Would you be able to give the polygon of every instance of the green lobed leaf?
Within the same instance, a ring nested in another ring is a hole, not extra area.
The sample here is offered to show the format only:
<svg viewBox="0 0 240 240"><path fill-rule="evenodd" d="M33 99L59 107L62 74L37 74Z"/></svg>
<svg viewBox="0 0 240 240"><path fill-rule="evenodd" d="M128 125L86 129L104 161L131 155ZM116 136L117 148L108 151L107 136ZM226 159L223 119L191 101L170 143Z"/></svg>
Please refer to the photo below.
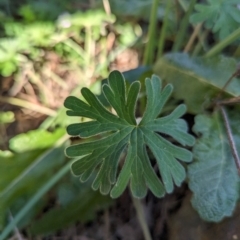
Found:
<svg viewBox="0 0 240 240"><path fill-rule="evenodd" d="M212 1L208 0L209 5L203 4L196 4L194 8L198 11L192 15L190 19L191 22L194 23L205 22L205 26L208 28L212 28L212 29L214 33L219 32L219 36L221 40L225 38L235 30L239 27L240 19L240 11L238 7L237 8L237 4L239 4L239 0L232 0Z"/></svg>
<svg viewBox="0 0 240 240"><path fill-rule="evenodd" d="M191 57L184 53L170 53L160 58L154 67L154 71L168 83L172 83L174 87L174 91L173 95L176 99L183 100L187 106L188 112L196 114L201 113L206 106L210 103L213 98L215 98L227 81L236 70L237 62L234 58L219 56L211 58L195 57ZM240 96L240 79L234 78L228 86L225 91L229 96Z"/></svg>
<svg viewBox="0 0 240 240"><path fill-rule="evenodd" d="M227 216L231 216L235 207L238 197L238 182L239 178L229 144L227 138L221 117L219 113L215 113L211 116L203 115L197 115L195 118L195 124L193 129L196 134L200 136L193 149L194 162L188 166L189 186L193 193L192 204L202 218L207 221L218 222ZM233 126L238 134L234 136L239 150L239 119L235 112L235 115L231 116L231 119L235 119Z"/></svg>
<svg viewBox="0 0 240 240"><path fill-rule="evenodd" d="M135 116L135 110L140 89L140 81L133 82L127 90L125 80L122 74L118 71L114 71L109 75L108 84L103 85L103 92L106 98L116 113L116 115L107 110L96 96L87 88L83 88L81 92L86 101L86 103L75 97L71 96L66 99L64 105L69 109L66 113L70 116L83 116L92 119L92 121L73 124L68 126L67 130L70 135L85 137L98 136L97 140L73 145L66 149L67 156L72 157L82 156L84 157L72 164L72 173L80 177L81 181L86 181L92 174L96 168L98 173L92 185L93 189L100 189L101 193L107 194L111 191L110 195L114 198L120 196L130 181L130 187L132 192L135 197L141 198L145 196L148 188L158 197L162 197L166 192L171 193L175 183L178 187L186 177L185 170L178 160L187 162L191 161L192 156L191 152L173 144L161 136L159 133L163 133L172 137L181 144L190 146L194 144L194 137L187 133L187 125L185 121L179 118L185 113L186 108L183 104L177 108L168 116L161 118L157 118L172 92L172 86L168 85L162 89L162 82L157 76L153 75L151 79L147 78L145 82L146 87L147 103L145 112L141 120L137 122ZM156 159L162 179L162 181L157 177L147 153L147 145ZM125 150L126 152L126 157L119 173L118 172L118 166Z"/></svg>

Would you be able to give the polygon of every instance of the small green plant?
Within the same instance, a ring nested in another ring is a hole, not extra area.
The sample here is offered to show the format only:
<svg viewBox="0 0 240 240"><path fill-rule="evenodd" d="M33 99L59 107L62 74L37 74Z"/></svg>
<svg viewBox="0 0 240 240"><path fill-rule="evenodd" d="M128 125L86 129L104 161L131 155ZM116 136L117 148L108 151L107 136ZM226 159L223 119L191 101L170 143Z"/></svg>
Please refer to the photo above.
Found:
<svg viewBox="0 0 240 240"><path fill-rule="evenodd" d="M79 116L89 118L94 121L72 124L67 128L67 132L71 135L86 138L98 135L101 139L96 140L71 146L66 149L67 156L72 157L82 156L83 158L77 161L72 164L72 170L75 175L80 176L81 181L86 181L96 168L98 173L92 185L93 189L99 189L104 194L108 194L113 184L114 186L110 193L113 198L120 196L127 186L129 180L133 196L140 198L144 197L147 192L147 187L158 197L164 196L165 192L169 193L173 191L174 185L180 186L186 175L184 167L176 160L178 159L184 162L190 162L193 158L191 152L173 144L158 133L167 134L183 145L192 146L194 143L194 137L187 133L187 124L183 119L179 119L186 111L185 105L179 105L170 115L160 118L158 116L173 90L170 84L162 89L162 83L158 76L153 75L151 79L147 78L145 82L146 88L147 102L146 109L143 115L140 119L135 119L135 109L141 82L135 81L126 92L125 80L122 74L118 71L114 71L109 75L108 84L103 85L103 92L109 103L115 111L116 115L107 110L88 88L83 88L81 92L87 103L73 96L68 97L65 101L64 106L69 109L66 113L70 116ZM150 149L156 159L162 180L162 183L154 171L149 159L146 146ZM126 157L123 166L118 176L118 168L119 160L126 149Z"/></svg>
<svg viewBox="0 0 240 240"><path fill-rule="evenodd" d="M190 20L193 24L194 23L204 22L206 28L211 29L215 33L219 33L219 38L222 39L226 38L230 34L239 27L240 21L240 11L239 6L236 5L239 4L239 0L227 0L219 1L211 0L207 0L208 4L209 5L203 4L196 4L195 7L196 11L197 9L197 13L195 13L191 16Z"/></svg>
<svg viewBox="0 0 240 240"><path fill-rule="evenodd" d="M64 89L68 89L68 77L77 76L76 80L79 84L70 95L76 96L80 89L95 80L106 77L114 59L122 51L135 43L146 69L139 74L140 67L123 74L125 78L117 71L111 73L100 97L93 95L94 89L83 88L81 98L69 97L66 101L70 117L66 116L64 106L58 111L27 106L26 102L15 104L17 99L0 97L0 101L29 108L52 115L41 124L39 129L14 137L6 144L6 130L14 115L0 114L0 128L3 144L9 147L8 151L0 151L0 240L5 240L13 230L23 230L31 238L51 233L77 221L82 223L94 218L94 212L98 209L102 210L114 201L108 196L103 196L97 191L92 191L90 184L102 193L117 198L129 184L133 196L141 198L146 195L148 188L159 198L173 191L174 185L179 186L185 178L192 193L192 205L204 221L217 222L228 216L232 216L239 199L239 158L240 140L238 107L223 105L239 102L240 84L236 71L237 60L240 55L240 49L236 44L240 37L239 0L205 1L189 0L170 1L148 0L140 0L123 1L109 0L110 9L105 8L106 12L95 10L95 6L103 5L101 1L91 1L90 5L81 0L76 4L90 9L75 13L77 6L69 1L35 1L29 0L27 5L15 4L0 4L18 16L16 20L7 18L0 12L0 17L3 23L0 53L0 75L15 80L12 89L5 88L11 96L15 96L24 85L24 93L32 86L38 95L40 102L49 107L48 92L41 83L47 83L50 78ZM145 223L140 201L133 197L133 204L137 212L146 240L151 239ZM70 124L67 132L73 136L80 136L79 144L68 147L70 143L62 128ZM193 136L187 134L187 124L193 125L192 131L196 137L195 144ZM72 172L86 182L82 184L68 172L72 165ZM52 54L57 57L57 68L52 68L51 59ZM146 80L146 91L143 80L153 73L157 74L163 81L156 76ZM179 199L181 205L179 212L183 210L187 197ZM79 156L71 161L64 155L65 147L69 156ZM149 17L149 29L146 36L146 21ZM76 123L82 115L85 122ZM190 233L192 228L183 221ZM109 99L110 108L104 107ZM62 218L55 220L55 215L61 215ZM134 82L137 78L142 85L141 92L139 82ZM145 201L152 200L151 193ZM235 221L234 217L223 222ZM173 218L179 214L174 210ZM186 121L180 118L184 113ZM144 41L135 39L142 36ZM56 23L48 21L58 19ZM138 76L134 76L133 72L138 72ZM169 234L172 228L168 224ZM143 19L137 26L138 19ZM178 105L182 101L186 105ZM142 52L143 44L146 51ZM155 221L154 213L151 217Z"/></svg>

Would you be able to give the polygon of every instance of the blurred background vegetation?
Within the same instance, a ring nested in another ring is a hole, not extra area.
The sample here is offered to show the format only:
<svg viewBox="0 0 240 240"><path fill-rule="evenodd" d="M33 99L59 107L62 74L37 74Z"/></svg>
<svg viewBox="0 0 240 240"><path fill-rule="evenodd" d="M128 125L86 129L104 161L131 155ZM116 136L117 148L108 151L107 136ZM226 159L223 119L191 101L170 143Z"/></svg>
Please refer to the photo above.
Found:
<svg viewBox="0 0 240 240"><path fill-rule="evenodd" d="M199 22L198 15L192 16L192 22L188 22L196 1L161 1L158 7L154 8L154 1L148 0L23 0L16 1L1 0L0 5L0 191L0 232L11 233L13 239L23 239L23 235L28 239L54 239L54 236L65 236L70 238L79 234L87 237L87 224L91 224L91 231L95 231L99 238L78 238L82 239L108 239L106 235L109 230L109 208L117 203L107 196L103 196L91 189L91 181L79 185L79 180L72 176L69 169L70 159L65 158L64 151L65 147L70 144L64 128L80 119L66 117L63 102L68 95L80 96L80 88L87 86L97 95L101 92L101 80L106 78L109 72L114 69L125 71L137 68L136 72L126 72L127 78L134 80L147 70L151 73L151 68L139 67L143 64L152 66L156 59L169 50L190 52L193 56L206 54L214 45L235 31L239 25L240 18L226 18L231 24L225 29L214 27L215 19L208 19L205 29ZM239 58L240 50L236 47L239 42L234 41L226 50ZM121 204L129 204L127 195ZM95 219L99 219L97 225L90 222ZM191 37L198 38L194 45ZM123 220L126 214L121 212ZM147 44L147 36L151 37ZM200 16L200 22L205 18ZM96 226L101 225L100 231ZM119 224L116 219L115 226Z"/></svg>
<svg viewBox="0 0 240 240"><path fill-rule="evenodd" d="M69 143L65 128L70 122L75 120L66 117L63 102L67 95L79 95L81 87L88 86L96 94L100 93L101 84L100 80L106 78L110 70L117 68L123 71L138 67L139 61L138 48L142 47L138 43L142 37L142 27L137 23L143 12L143 8L139 8L140 12L132 14L127 1L123 4L123 10L119 9L118 1L113 1L111 7L108 1L62 0L44 1L24 0L22 1L0 1L0 127L0 229L0 233L7 229L12 233L13 238L21 239L20 230L30 239L40 235L45 236L54 236L57 230L61 230L78 222L85 223L95 218L97 211L106 209L114 203L108 196L102 196L90 188L91 181L80 185L78 180L71 175L69 165L70 160L65 158L64 149ZM147 5L151 8L151 1ZM124 17L119 17L124 12Z"/></svg>

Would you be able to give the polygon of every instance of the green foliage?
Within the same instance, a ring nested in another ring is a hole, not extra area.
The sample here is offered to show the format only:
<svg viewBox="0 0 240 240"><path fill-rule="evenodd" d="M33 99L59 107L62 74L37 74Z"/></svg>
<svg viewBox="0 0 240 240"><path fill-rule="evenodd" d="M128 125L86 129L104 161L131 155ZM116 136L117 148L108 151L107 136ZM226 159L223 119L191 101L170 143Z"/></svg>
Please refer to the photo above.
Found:
<svg viewBox="0 0 240 240"><path fill-rule="evenodd" d="M90 185L105 194L110 193L112 197L119 197L129 183L134 197L145 197L148 187L158 198L173 191L174 185L180 186L186 175L184 167L188 167L189 186L193 193L192 204L205 221L217 222L232 214L238 199L239 181L221 117L218 113L196 116L193 131L198 137L193 149L194 162L189 165L181 162L190 162L192 158L191 148L187 150L179 146L193 146L194 138L187 133L187 124L183 119L179 119L186 111L185 105L178 106L182 99L187 106L188 118L204 112L216 97L227 80L236 70L237 59L221 56L211 57L227 46L226 54L236 57L240 56L239 52L232 43L239 37L240 27L239 0L208 1L195 5L196 13L191 14L196 0L167 1L147 0L109 0L112 15L102 10L96 10L95 6L102 6L102 1L68 0L39 1L26 0L24 5L21 1L10 1L0 2L0 19L3 23L0 42L0 74L4 80L14 80L13 88L30 84L41 100L43 100L44 85L49 79L68 90L65 76L81 76L81 80L70 95L79 96L79 90L83 88L81 98L69 97L64 104L69 108L68 114L75 117L67 117L63 106L55 115L46 119L39 129L17 135L9 141L9 150L0 152L0 239L6 239L16 226L21 231L23 227L28 236L34 238L39 234L51 233L77 221L85 222L94 218L97 210L106 208L113 202L110 198L90 189ZM204 22L209 31L203 28L197 30L196 46L186 46L184 52L189 51L189 55L181 53L168 54L160 58L154 67L154 72L162 78L163 83L156 75L144 82L146 76L152 75L152 66L139 67L123 74L127 82L118 71L111 73L108 80L102 82L103 90L100 96L95 97L92 92L96 93L93 87L85 88L91 81L106 77L115 57L128 47L134 44L139 53L139 59L144 59L142 47L151 48L151 66L157 52L165 52L171 49L178 51L184 48L192 34L189 18L190 14L192 23ZM12 112L0 113L0 134L4 133L0 143L6 145L8 123L15 121ZM238 107L229 114L234 140L238 149L240 145L239 130ZM235 97L240 95L239 79L234 78L221 97ZM69 141L62 128L69 124L68 133L74 136L81 136L80 140L73 139L76 145L69 147ZM147 19L153 27L151 40L145 43ZM66 153L70 156L82 156L71 161L65 157L64 150L68 146ZM70 165L74 174L86 183L79 184L79 180L70 176ZM193 48L193 56L200 52L206 57L190 57ZM53 69L51 56L56 57ZM14 219L8 222L9 211ZM216 45L208 52L210 43ZM143 34L144 43L139 38ZM8 91L1 81L0 91L2 86ZM45 129L57 129L50 132ZM139 19L141 24L135 24ZM174 90L171 96L173 84ZM48 101L42 103L47 105Z"/></svg>
<svg viewBox="0 0 240 240"><path fill-rule="evenodd" d="M30 4L22 5L18 11L19 15L27 22L37 21L56 20L59 15L64 11L64 9L60 1L57 3L53 1L41 0L43 1L32 1Z"/></svg>
<svg viewBox="0 0 240 240"><path fill-rule="evenodd" d="M50 53L54 52L64 63L66 70L70 71L83 72L80 74L92 75L88 72L94 70L96 75L105 75L109 60L116 58L116 52L120 53L128 46L133 44L140 33L139 27L128 24L117 24L111 27L111 31L115 34L119 36L113 44L117 47L109 53L106 48L108 31L107 26L114 23L116 19L114 15L107 15L103 10L93 10L91 11L78 11L71 15L66 13L59 16L56 22L45 21L31 22L21 22L7 21L4 25L4 35L7 37L0 40L0 75L7 77L13 75L16 81L21 82L21 79L17 79L20 74L25 70L29 71L30 66L35 64L38 66L46 62L46 56ZM34 78L39 78L38 68L33 68L31 72ZM96 54L95 50L100 52ZM43 65L43 69L47 70ZM31 77L30 81L34 81Z"/></svg>
<svg viewBox="0 0 240 240"><path fill-rule="evenodd" d="M59 139L64 135L65 131L65 130L60 128L55 131L56 132L51 133L45 130L41 129L33 130L26 133L23 133L16 136L10 140L9 146L12 151L20 153L20 152L24 152L29 151L36 149L44 149L50 146L51 146Z"/></svg>
<svg viewBox="0 0 240 240"><path fill-rule="evenodd" d="M118 15L133 16L148 19L151 11L151 6L153 3L153 1L151 0L132 0L130 1L124 0L120 2L116 0L110 0L109 2L114 13Z"/></svg>
<svg viewBox="0 0 240 240"><path fill-rule="evenodd" d="M36 235L50 233L56 230L62 229L77 221L87 222L95 218L97 210L106 208L110 206L113 201L110 197L104 196L97 192L92 190L90 184L90 180L85 183L81 184L75 179L71 179L71 181L63 183L58 189L58 196L59 206L56 207L47 212L44 216L37 221L32 224L30 228L30 233ZM58 218L55 216L62 216Z"/></svg>
<svg viewBox="0 0 240 240"><path fill-rule="evenodd" d="M39 177L43 179L43 175L48 178L51 174L52 168L56 167L56 165L61 164L64 159L64 155L62 154L62 150L63 146L59 147L56 142L58 140L62 137L64 132L62 128L52 133L45 130L37 129L24 134L20 134L9 140L11 144L9 147L12 152L6 152L9 154L3 154L4 152L0 155L0 172L1 176L0 189L0 198L2 203L5 198L10 196L16 192L14 191L18 191L23 194L22 190L28 192L29 189L34 190L35 188L35 184L39 181ZM55 157L58 161L52 161ZM51 146L56 145L56 148ZM48 171L45 171L47 167Z"/></svg>
<svg viewBox="0 0 240 240"><path fill-rule="evenodd" d="M193 156L195 160L188 168L189 176L189 186L193 193L192 203L194 207L198 212L202 219L208 221L217 222L221 221L224 217L233 215L232 214L239 196L239 178L235 164L223 124L223 122L219 113L213 113L213 115L197 115L195 118L195 124L193 128L194 131L199 137L193 149ZM238 150L240 146L239 141L240 132L239 129L238 114L234 113L231 117L232 128L234 129L234 135Z"/></svg>
<svg viewBox="0 0 240 240"><path fill-rule="evenodd" d="M28 218L28 222L30 221L29 216L33 211L36 215L36 210L40 209L39 208L39 204L42 208L43 204L39 201L44 194L52 187L57 182L68 172L69 168L69 164L67 164L64 166L57 172L45 183L38 189L35 192L32 197L30 197L29 201L26 201L26 199L23 199L22 204L20 207L18 212L12 220L6 227L2 232L0 236L0 240L4 240L8 235L16 226L18 224L26 224L24 220L26 220L26 216ZM4 208L5 207L1 205L0 212L1 214ZM32 207L35 206L35 208Z"/></svg>
<svg viewBox="0 0 240 240"><path fill-rule="evenodd" d="M197 9L197 13L195 13L191 16L190 21L193 23L205 22L205 26L210 29L215 33L219 32L219 39L223 39L239 27L240 21L240 10L237 6L238 3L239 5L239 0L224 0L220 1L212 0L207 0L208 4L196 4L195 7L196 11Z"/></svg>
<svg viewBox="0 0 240 240"><path fill-rule="evenodd" d="M6 111L8 112L0 112L0 127L1 125L1 124L10 123L14 121L14 113L10 111Z"/></svg>
<svg viewBox="0 0 240 240"><path fill-rule="evenodd" d="M62 165L65 160L63 150L66 146L66 144L57 144L56 141L63 136L64 130L60 129L53 133L52 133L38 129L27 133L18 135L11 139L10 140L11 143L9 147L11 151L0 151L0 173L1 177L0 186L0 229L2 231L8 211L6 210L11 209L13 215L26 205L26 201L35 193L38 188L45 185L52 177L55 171ZM42 201L37 203L33 209L26 212L22 217L20 227L24 226L45 206L46 202ZM56 145L56 148L51 146Z"/></svg>
<svg viewBox="0 0 240 240"><path fill-rule="evenodd" d="M56 28L53 23L49 22L34 22L29 24L23 23L19 23L11 22L5 24L5 29L6 35L10 37L14 37L20 41L27 43L29 47L33 48L34 47L49 47L53 46L56 41L54 41L55 34ZM34 50L31 49L26 49L30 52Z"/></svg>
<svg viewBox="0 0 240 240"><path fill-rule="evenodd" d="M19 53L24 51L28 48L28 44L20 39L3 38L1 39L0 40L0 74L5 77L9 76L16 71L23 60L23 56Z"/></svg>
<svg viewBox="0 0 240 240"><path fill-rule="evenodd" d="M86 138L97 135L102 138L85 143L82 143L71 146L66 149L66 153L69 157L84 156L83 158L77 161L72 164L72 170L75 175L80 176L81 181L86 181L91 175L94 169L98 168L98 174L93 183L92 188L96 189L100 188L101 193L108 194L113 184L115 184L110 194L114 198L120 196L127 186L129 180L132 193L136 197L141 198L145 196L147 192L147 186L158 197L162 197L165 193L165 189L169 193L173 191L173 184L180 186L186 175L184 168L177 160L188 162L192 160L192 154L187 150L174 145L157 133L163 133L172 137L183 145L193 145L194 141L193 137L187 133L187 126L184 120L178 118L183 115L186 110L185 105L180 105L169 115L165 117L157 118L172 91L172 85L167 85L163 90L161 80L155 75L145 81L147 98L147 106L142 118L136 121L135 116L136 103L140 87L140 82L133 82L126 93L125 79L119 71L114 71L109 75L108 84L103 85L103 92L106 98L115 111L117 115L113 114L105 108L89 89L83 88L81 92L87 103L75 97L71 96L66 99L64 105L69 109L66 113L70 116L80 116L89 118L93 120L88 122L72 124L66 129L70 135ZM148 156L146 147L147 145L156 158L163 183L161 182L154 171ZM118 176L117 175L117 168L123 152L126 148L126 156L124 164Z"/></svg>
<svg viewBox="0 0 240 240"><path fill-rule="evenodd" d="M20 16L25 22L42 21L51 21L56 20L59 15L64 12L69 11L73 12L76 11L76 7L74 7L75 0L54 0L50 1L44 0L39 1L33 0L25 0L23 1L0 1L0 8L6 16L8 16L12 18L16 18L16 16L18 21ZM77 2L81 2L86 0L80 0Z"/></svg>
<svg viewBox="0 0 240 240"><path fill-rule="evenodd" d="M134 18L139 19L149 20L150 17L152 12L151 13L152 4L153 6L155 0L122 0L121 2L117 0L109 0L109 3L111 7L112 12L118 16L125 17L130 17ZM157 19L158 20L163 19L163 18L165 14L165 7L167 2L170 2L166 0L162 1L159 1L159 5L156 10L157 10L156 20ZM171 16L169 19L171 22L174 18L174 11L172 11ZM172 24L173 22L169 23Z"/></svg>
<svg viewBox="0 0 240 240"><path fill-rule="evenodd" d="M26 201L42 186L48 183L48 182L52 177L55 171L62 165L65 158L62 152L65 146L63 146L56 148L52 148L48 150L39 150L27 151L27 152L9 155L2 155L0 158L0 172L1 176L0 189L0 229L2 230L4 224L4 220L8 214L7 209L11 209L14 215L22 208L26 205ZM39 202L34 209L25 213L19 226L21 227L27 224L33 217L38 212L43 208L46 202Z"/></svg>
<svg viewBox="0 0 240 240"><path fill-rule="evenodd" d="M222 56L218 56L210 58L198 57L189 57L189 55L182 53L171 53L164 56L158 60L154 67L154 71L168 83L173 84L174 88L173 96L179 100L184 100L190 113L201 113L204 109L218 93L232 74L236 71L237 61L233 58ZM227 95L235 97L240 95L240 83L235 77L225 90Z"/></svg>
<svg viewBox="0 0 240 240"><path fill-rule="evenodd" d="M37 129L24 134L18 135L11 140L10 149L15 152L5 151L0 151L0 173L1 177L0 186L0 228L1 230L0 239L4 239L17 224L19 228L26 227L31 221L34 230L31 234L37 234L36 231L40 231L44 233L58 229L59 227L66 226L70 223L78 220L85 221L92 219L96 210L105 208L112 202L106 197L100 196L97 192L92 192L89 188L89 183L79 185L73 182L69 170L69 163L65 163L66 158L64 154L64 149L68 144L66 136L63 136L63 129L59 129L52 133L45 130ZM55 211L59 212L65 216L65 221L60 221L58 226L51 224L43 225L39 219L39 223L35 224L34 217L41 212L48 204L48 196L44 195L52 188L52 192L56 197L56 201L60 204L58 209L56 208L49 212L41 214L45 223L49 223L47 221ZM11 210L12 215L16 217L16 222L11 222L4 228L6 222L6 218L8 214L7 209ZM72 191L72 196L68 193L61 194L63 189ZM68 173L63 182L61 179ZM57 188L52 187L58 182ZM86 199L85 204L81 199ZM78 204L80 200L83 204ZM67 207L71 207L71 212ZM76 215L76 210L80 213ZM39 228L35 229L36 225Z"/></svg>
<svg viewBox="0 0 240 240"><path fill-rule="evenodd" d="M59 26L68 29L68 28L72 30L78 28L83 29L81 28L90 27L97 27L99 28L95 30L97 31L98 29L98 35L100 35L101 28L101 24L105 22L106 23L113 23L116 19L114 15L107 15L104 11L100 10L90 10L85 12L81 11L75 13L70 15L71 14L64 14L60 16L57 22L58 22ZM92 36L95 37L97 36Z"/></svg>

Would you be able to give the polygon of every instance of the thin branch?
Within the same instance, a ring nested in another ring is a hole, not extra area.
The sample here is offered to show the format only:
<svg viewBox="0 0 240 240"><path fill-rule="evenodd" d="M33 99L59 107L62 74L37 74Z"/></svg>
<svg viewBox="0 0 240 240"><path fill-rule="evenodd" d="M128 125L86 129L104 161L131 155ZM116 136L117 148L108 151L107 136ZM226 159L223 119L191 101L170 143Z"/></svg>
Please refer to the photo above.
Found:
<svg viewBox="0 0 240 240"><path fill-rule="evenodd" d="M110 5L109 0L102 0L104 8L105 11L107 15L111 15L111 9Z"/></svg>
<svg viewBox="0 0 240 240"><path fill-rule="evenodd" d="M14 105L25 108L29 109L33 111L41 113L47 115L52 116L56 116L57 112L53 110L46 107L41 106L24 100L16 98L8 97L4 97L0 96L0 102L2 102Z"/></svg>
<svg viewBox="0 0 240 240"><path fill-rule="evenodd" d="M236 147L233 137L231 129L228 118L227 113L224 107L220 105L218 105L221 111L226 129L229 142L230 146L235 162L239 175L240 175L240 161Z"/></svg>
<svg viewBox="0 0 240 240"><path fill-rule="evenodd" d="M195 26L197 27L194 27L194 30L187 44L184 49L184 52L189 52L192 47L193 44L195 40L198 35L199 31L201 30L202 24L203 23L200 23Z"/></svg>
<svg viewBox="0 0 240 240"><path fill-rule="evenodd" d="M233 97L235 98L226 99L217 101L217 104L220 105L229 105L233 104L240 103L240 97Z"/></svg>
<svg viewBox="0 0 240 240"><path fill-rule="evenodd" d="M238 64L237 69L227 81L220 91L217 98L219 99L220 98L222 94L230 83L234 78L240 75L240 64L239 66Z"/></svg>

